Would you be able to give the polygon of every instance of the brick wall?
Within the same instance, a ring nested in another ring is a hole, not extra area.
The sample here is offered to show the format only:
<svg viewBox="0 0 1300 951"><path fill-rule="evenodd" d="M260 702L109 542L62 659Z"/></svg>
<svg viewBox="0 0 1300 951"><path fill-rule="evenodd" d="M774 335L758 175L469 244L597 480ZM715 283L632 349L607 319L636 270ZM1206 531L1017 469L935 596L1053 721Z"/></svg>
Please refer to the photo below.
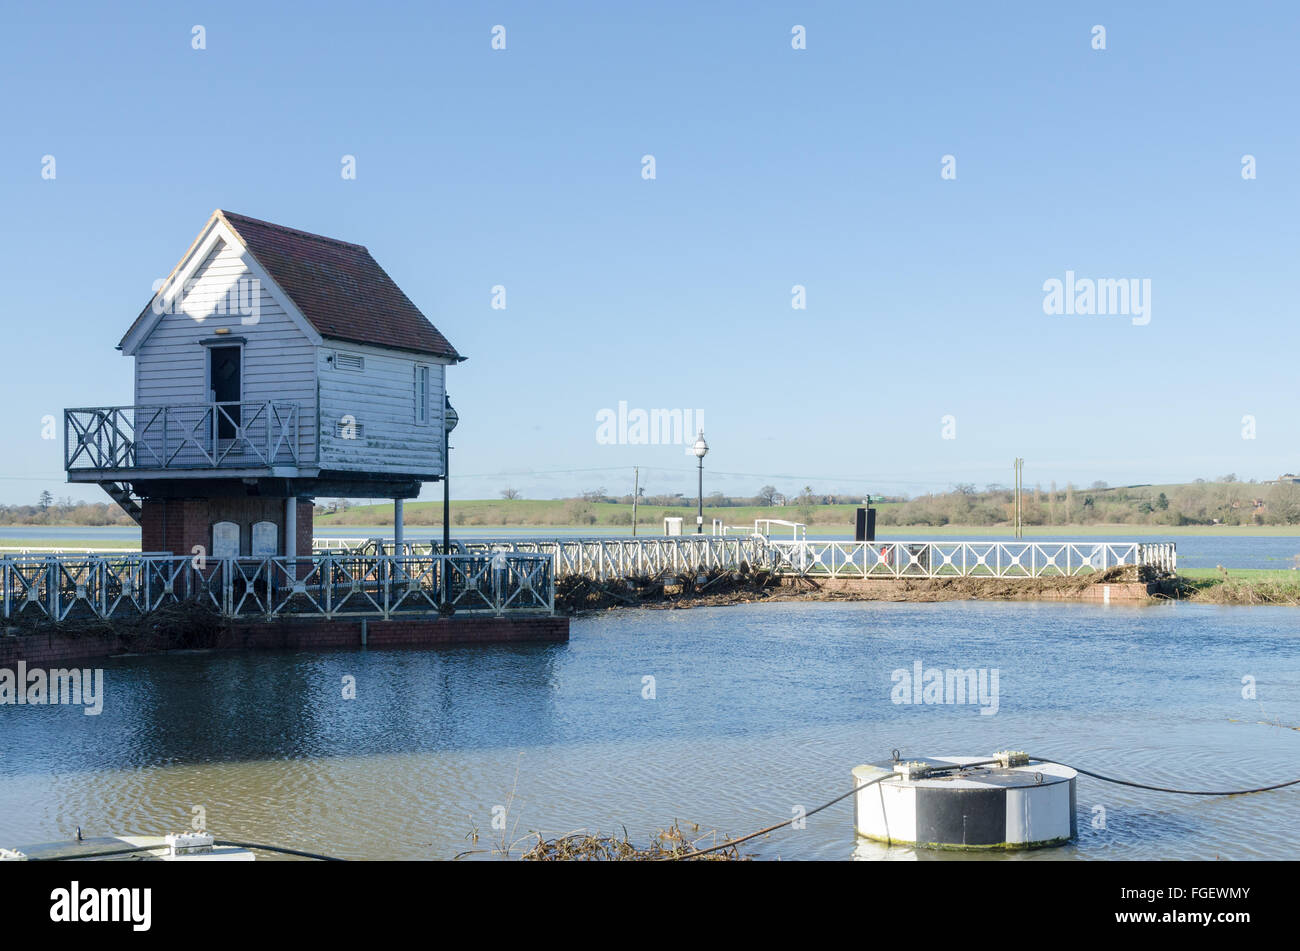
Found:
<svg viewBox="0 0 1300 951"><path fill-rule="evenodd" d="M190 555L194 547L200 545L210 553L212 549L212 524L221 521L230 521L240 525L242 555L251 554L252 525L259 521L271 521L278 527L278 554L284 554L285 499L279 498L256 497L217 497L201 499L144 499L142 505L142 551ZM300 556L310 554L313 531L313 505L311 501L299 499L297 515L297 551Z"/></svg>
<svg viewBox="0 0 1300 951"><path fill-rule="evenodd" d="M211 524L208 520L209 501L185 499L145 499L142 503L142 550L148 552L167 552L190 555L194 545L203 545L206 549L211 547Z"/></svg>
<svg viewBox="0 0 1300 951"><path fill-rule="evenodd" d="M545 616L512 618L464 617L449 619L428 619L372 620L367 622L367 645L373 648L437 646L460 644L542 641L565 642L569 636L569 618ZM338 647L360 647L362 635L362 623L358 620L314 621L296 618L266 622L236 622L224 635L223 647L250 649L316 649Z"/></svg>
<svg viewBox="0 0 1300 951"><path fill-rule="evenodd" d="M1173 589L1160 583L1132 582L1095 583L1079 588L1061 588L1056 579L981 577L941 579L912 578L840 579L820 578L816 580L821 591L855 595L860 600L903 601L928 599L977 599L984 597L999 600L1066 600L1114 602L1118 601L1143 603L1158 593L1170 593ZM780 580L783 587L800 588L800 578L788 577ZM948 582L961 582L957 588L947 588Z"/></svg>
<svg viewBox="0 0 1300 951"><path fill-rule="evenodd" d="M418 647L523 642L566 642L570 638L568 617L533 616L512 618L458 617L447 619L417 618L367 622L367 644L373 648ZM266 622L233 621L219 636L213 648L250 650L269 649L355 649L361 646L362 622L354 619L333 621L311 618L289 618ZM14 668L20 659L30 666L55 667L131 652L147 652L165 649L165 644L138 641L127 642L115 636L91 637L72 637L56 634L35 634L19 636L0 636L0 668Z"/></svg>
<svg viewBox="0 0 1300 951"><path fill-rule="evenodd" d="M296 518L297 530L296 550L299 557L310 555L312 551L312 545L314 530L314 505L311 499L304 500L300 499L298 503Z"/></svg>

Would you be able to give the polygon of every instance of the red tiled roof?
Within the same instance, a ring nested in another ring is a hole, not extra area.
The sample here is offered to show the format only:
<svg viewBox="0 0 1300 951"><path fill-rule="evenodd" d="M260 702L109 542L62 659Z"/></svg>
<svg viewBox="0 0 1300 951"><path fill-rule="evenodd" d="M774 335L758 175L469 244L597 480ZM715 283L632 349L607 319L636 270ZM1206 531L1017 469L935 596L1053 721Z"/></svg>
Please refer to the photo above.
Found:
<svg viewBox="0 0 1300 951"><path fill-rule="evenodd" d="M244 243L250 252L322 337L463 360L456 350L400 289L363 246L304 232L218 209L213 216L222 218ZM150 314L151 307L147 305L123 338L123 343Z"/></svg>
<svg viewBox="0 0 1300 951"><path fill-rule="evenodd" d="M377 263L365 247L269 223L223 210L219 213L244 242L250 252L323 337L460 359L460 355Z"/></svg>

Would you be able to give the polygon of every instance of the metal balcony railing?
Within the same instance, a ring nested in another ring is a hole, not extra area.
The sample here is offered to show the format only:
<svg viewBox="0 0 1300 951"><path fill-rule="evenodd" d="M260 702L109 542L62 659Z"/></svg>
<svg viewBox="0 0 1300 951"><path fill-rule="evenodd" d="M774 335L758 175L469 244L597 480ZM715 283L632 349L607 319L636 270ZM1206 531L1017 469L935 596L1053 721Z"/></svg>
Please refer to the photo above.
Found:
<svg viewBox="0 0 1300 951"><path fill-rule="evenodd" d="M130 406L65 409L65 470L124 470L258 468L299 464L299 404L288 401L249 401L156 406Z"/></svg>

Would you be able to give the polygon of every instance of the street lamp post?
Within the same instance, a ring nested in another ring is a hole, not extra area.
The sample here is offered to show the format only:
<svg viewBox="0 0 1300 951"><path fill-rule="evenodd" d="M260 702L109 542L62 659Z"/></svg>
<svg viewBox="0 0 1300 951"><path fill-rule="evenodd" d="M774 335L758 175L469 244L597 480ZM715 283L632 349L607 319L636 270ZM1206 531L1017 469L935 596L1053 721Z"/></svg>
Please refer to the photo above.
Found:
<svg viewBox="0 0 1300 951"><path fill-rule="evenodd" d="M458 414L450 403L449 397L444 396L445 402L444 412L443 453L443 464L444 468L443 479L444 494L443 505L443 540L442 551L445 557L450 555L449 484L449 436L458 423ZM441 612L451 614L450 595L450 574L447 561L443 558L442 585Z"/></svg>
<svg viewBox="0 0 1300 951"><path fill-rule="evenodd" d="M702 534L703 528L702 487L702 475L703 459L709 450L701 429L692 450L698 459L698 498L697 521L697 534Z"/></svg>

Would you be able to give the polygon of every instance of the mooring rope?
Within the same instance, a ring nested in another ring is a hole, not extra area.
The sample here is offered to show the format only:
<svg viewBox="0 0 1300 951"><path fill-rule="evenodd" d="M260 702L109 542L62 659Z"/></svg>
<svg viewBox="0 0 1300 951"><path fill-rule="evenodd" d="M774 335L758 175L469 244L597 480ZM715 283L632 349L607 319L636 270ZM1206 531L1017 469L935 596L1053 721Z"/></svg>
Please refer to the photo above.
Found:
<svg viewBox="0 0 1300 951"><path fill-rule="evenodd" d="M1040 762L1063 766L1074 770L1079 773L1107 783L1166 793L1202 796L1225 796L1253 794L1292 786L1300 784L1300 778L1271 785L1241 790L1219 791L1184 790L1138 783L1106 776L1042 756L1028 755L1029 759Z"/></svg>
<svg viewBox="0 0 1300 951"><path fill-rule="evenodd" d="M251 843L245 843L226 840L214 840L214 845L219 846L234 847L272 852L323 861L342 862L347 860L342 858L287 848Z"/></svg>
<svg viewBox="0 0 1300 951"><path fill-rule="evenodd" d="M704 849L658 859L658 861L676 861L693 858L713 852L732 848L746 841L771 832L793 823L796 819L789 819L734 840L729 841ZM893 776L899 775L895 772L891 772L875 778L824 804L806 812L800 818L805 818L823 810L864 789Z"/></svg>
<svg viewBox="0 0 1300 951"><path fill-rule="evenodd" d="M86 852L75 854L40 857L31 857L29 861L55 861L78 860L138 854L167 848L166 845L141 846ZM298 850L261 844L237 842L228 840L214 840L212 845L219 846L243 848L283 854L323 861L341 862L347 859Z"/></svg>
<svg viewBox="0 0 1300 951"><path fill-rule="evenodd" d="M1166 793L1203 796L1228 796L1254 794L1299 785L1300 778L1271 785L1242 790L1216 791L1183 790L1151 785L1110 777L1042 756L1026 754L1029 760L1062 766L1101 781L1130 787ZM687 859L730 848L757 837L791 825L795 820L789 819L734 840L705 849L666 858L659 861L674 861ZM804 814L805 818L823 810L864 789L893 776L898 776L898 772L892 772L876 778ZM998 763L997 759L933 768L931 772L958 770ZM898 752L894 751L894 761L898 762Z"/></svg>

